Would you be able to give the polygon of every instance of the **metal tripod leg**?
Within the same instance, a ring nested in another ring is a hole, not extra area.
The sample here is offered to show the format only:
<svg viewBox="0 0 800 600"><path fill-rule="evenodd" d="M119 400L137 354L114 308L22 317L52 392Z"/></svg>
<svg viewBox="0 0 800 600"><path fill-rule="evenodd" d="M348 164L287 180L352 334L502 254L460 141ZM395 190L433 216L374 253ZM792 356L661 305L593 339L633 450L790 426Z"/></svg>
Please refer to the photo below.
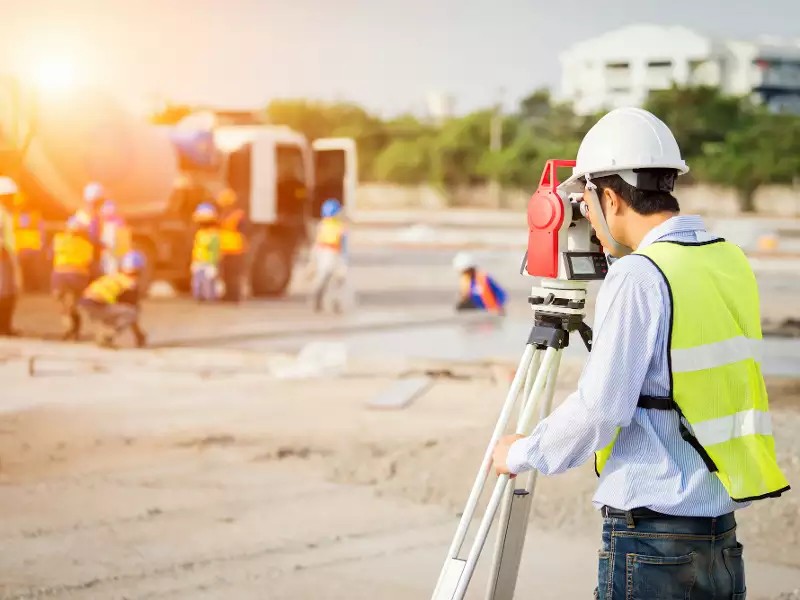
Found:
<svg viewBox="0 0 800 600"><path fill-rule="evenodd" d="M525 476L510 480L506 488L502 501L494 553L486 595L486 600L513 600L527 529L528 520L533 500L538 471L534 470ZM546 417L551 409L561 356L559 352L548 376L546 388L541 398L526 396L524 407L533 402L531 409L535 412L536 406L540 402L539 421ZM516 486L520 479L525 480L525 485L521 487ZM517 429L519 433L525 434L530 432Z"/></svg>
<svg viewBox="0 0 800 600"><path fill-rule="evenodd" d="M466 535L491 468L493 451L499 439L505 431L515 404L532 365L541 363L541 352L528 343L521 358L482 461L452 542L431 600L451 600L467 562L458 558L464 542Z"/></svg>
<svg viewBox="0 0 800 600"><path fill-rule="evenodd" d="M496 515L507 484L510 478L508 475L501 475L497 481L485 512L481 521L474 541L453 594L449 595L435 596L436 600L443 598L458 600L463 599L489 532L493 520ZM541 365L534 382L531 392L531 398L536 398L544 392L550 370L556 360L559 351L549 346L544 354ZM529 431L534 417L533 409L535 402L527 402L517 431ZM491 450L488 457L491 461Z"/></svg>

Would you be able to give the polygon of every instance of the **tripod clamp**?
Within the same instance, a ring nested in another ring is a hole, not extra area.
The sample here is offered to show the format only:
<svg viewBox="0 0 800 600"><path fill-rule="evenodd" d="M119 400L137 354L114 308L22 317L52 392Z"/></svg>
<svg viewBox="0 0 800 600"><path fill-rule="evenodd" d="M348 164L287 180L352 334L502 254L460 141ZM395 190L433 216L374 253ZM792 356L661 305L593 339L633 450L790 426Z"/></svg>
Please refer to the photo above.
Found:
<svg viewBox="0 0 800 600"><path fill-rule="evenodd" d="M578 332L587 350L591 353L593 338L593 333L591 328L584 320L586 297L586 288L559 289L543 288L533 288L528 300L534 311L534 326L530 334L528 342L540 350L550 347L560 350L569 345L569 334L574 331Z"/></svg>

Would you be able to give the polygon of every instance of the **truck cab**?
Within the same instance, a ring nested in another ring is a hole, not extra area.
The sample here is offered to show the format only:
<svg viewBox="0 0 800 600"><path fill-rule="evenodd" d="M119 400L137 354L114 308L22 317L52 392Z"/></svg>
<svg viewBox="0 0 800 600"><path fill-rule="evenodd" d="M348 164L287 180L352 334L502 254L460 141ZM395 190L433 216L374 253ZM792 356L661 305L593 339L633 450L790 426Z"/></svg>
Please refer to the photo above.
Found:
<svg viewBox="0 0 800 600"><path fill-rule="evenodd" d="M271 296L283 294L289 285L297 251L310 241L314 227L320 215L321 202L330 197L338 198L346 209L353 204L357 179L357 162L355 141L347 138L318 139L311 145L303 135L284 126L262 125L231 125L214 129L214 141L223 158L223 186L231 187L237 194L239 206L244 209L250 222L248 262L249 282L253 296Z"/></svg>

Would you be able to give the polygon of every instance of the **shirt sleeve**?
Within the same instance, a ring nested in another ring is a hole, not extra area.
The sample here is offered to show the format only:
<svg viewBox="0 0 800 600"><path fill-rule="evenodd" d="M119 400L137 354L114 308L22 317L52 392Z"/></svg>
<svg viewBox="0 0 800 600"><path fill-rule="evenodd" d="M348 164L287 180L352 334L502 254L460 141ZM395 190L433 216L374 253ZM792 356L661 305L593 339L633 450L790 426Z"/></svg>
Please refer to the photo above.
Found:
<svg viewBox="0 0 800 600"><path fill-rule="evenodd" d="M531 436L519 440L511 446L507 462L512 474L534 469L546 474L555 474L582 464L595 452L611 442L617 430L630 424L657 344L664 304L669 301L664 292L663 279L653 264L643 257L632 255L616 262L610 269L597 297L593 347L579 381L577 390L536 427Z"/></svg>

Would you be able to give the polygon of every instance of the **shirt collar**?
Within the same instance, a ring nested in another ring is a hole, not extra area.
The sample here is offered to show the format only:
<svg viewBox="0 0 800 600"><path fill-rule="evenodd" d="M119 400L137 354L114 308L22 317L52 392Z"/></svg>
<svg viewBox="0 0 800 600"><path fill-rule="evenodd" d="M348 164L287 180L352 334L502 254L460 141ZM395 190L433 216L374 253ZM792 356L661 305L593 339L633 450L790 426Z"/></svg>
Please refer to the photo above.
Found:
<svg viewBox="0 0 800 600"><path fill-rule="evenodd" d="M699 231L705 231L705 225L701 217L697 215L678 215L668 219L664 222L650 230L643 238L636 250L641 250L667 236L677 233Z"/></svg>

